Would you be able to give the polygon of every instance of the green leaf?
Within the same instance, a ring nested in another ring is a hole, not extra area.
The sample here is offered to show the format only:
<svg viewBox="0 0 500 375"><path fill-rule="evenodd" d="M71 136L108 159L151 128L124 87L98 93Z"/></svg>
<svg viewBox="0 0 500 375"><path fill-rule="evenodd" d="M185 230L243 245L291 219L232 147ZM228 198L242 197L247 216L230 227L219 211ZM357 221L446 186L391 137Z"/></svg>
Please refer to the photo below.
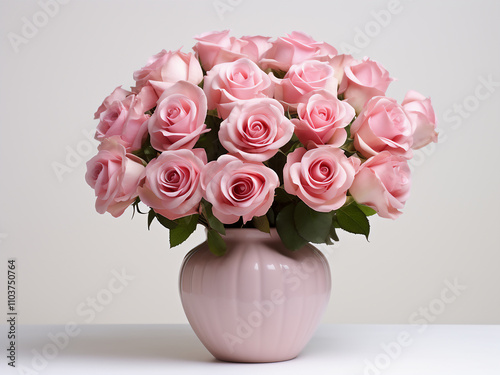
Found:
<svg viewBox="0 0 500 375"><path fill-rule="evenodd" d="M287 161L287 159L286 155L281 152L278 152L270 159L266 162L268 167L274 170L278 175L280 182L280 184L283 184L283 169Z"/></svg>
<svg viewBox="0 0 500 375"><path fill-rule="evenodd" d="M262 215L264 216L254 217L253 216L252 222L255 227L256 228L261 231L266 233L270 233L270 224L268 219L266 215Z"/></svg>
<svg viewBox="0 0 500 375"><path fill-rule="evenodd" d="M324 243L329 238L333 215L330 213L325 213L316 211L309 207L304 202L300 201L296 206L294 212L294 217L295 225L300 236L309 242L318 243Z"/></svg>
<svg viewBox="0 0 500 375"><path fill-rule="evenodd" d="M267 217L269 222L270 226L275 227L276 225L276 219L275 214L273 208L270 208L266 214Z"/></svg>
<svg viewBox="0 0 500 375"><path fill-rule="evenodd" d="M227 249L226 244L220 233L213 229L209 229L207 232L207 240L209 247L210 251L215 255L217 256L221 256L225 254Z"/></svg>
<svg viewBox="0 0 500 375"><path fill-rule="evenodd" d="M218 134L220 126L222 119L210 114L208 114L205 119L205 123L209 132L202 134L196 144L194 148L202 148L206 150L207 156L208 161L212 161L217 159L220 155L226 153L226 150L222 146L219 139Z"/></svg>
<svg viewBox="0 0 500 375"><path fill-rule="evenodd" d="M162 225L166 228L170 230L175 229L178 225L176 222L169 219L161 215L156 213L156 217L160 223Z"/></svg>
<svg viewBox="0 0 500 375"><path fill-rule="evenodd" d="M291 250L296 250L302 247L307 244L307 241L299 235L296 229L294 221L294 211L295 207L294 203L284 207L278 214L276 218L276 227L279 235L282 241L287 248Z"/></svg>
<svg viewBox="0 0 500 375"><path fill-rule="evenodd" d="M212 204L209 202L203 199L202 202L202 210L203 214L207 220L210 228L215 230L224 236L225 232L225 228L223 223L213 215L212 208Z"/></svg>
<svg viewBox="0 0 500 375"><path fill-rule="evenodd" d="M153 221L156 216L156 214L153 209L150 209L149 213L148 214L148 230L150 230L150 227Z"/></svg>
<svg viewBox="0 0 500 375"><path fill-rule="evenodd" d="M339 240L338 236L335 229L335 225L332 225L330 229L330 238L333 240L338 242Z"/></svg>
<svg viewBox="0 0 500 375"><path fill-rule="evenodd" d="M136 205L136 209L139 214L144 214L146 213L141 211L139 206L139 202L137 202Z"/></svg>
<svg viewBox="0 0 500 375"><path fill-rule="evenodd" d="M349 232L357 234L362 234L368 239L370 228L368 220L366 216L363 212L356 204L350 204L337 210L336 215L337 221L341 228Z"/></svg>
<svg viewBox="0 0 500 375"><path fill-rule="evenodd" d="M371 216L377 213L375 210L368 206L356 203L358 207L367 217L370 216Z"/></svg>
<svg viewBox="0 0 500 375"><path fill-rule="evenodd" d="M189 238L190 235L195 231L197 224L199 214L184 217L176 220L177 226L170 230L170 246L174 247L179 245Z"/></svg>
<svg viewBox="0 0 500 375"><path fill-rule="evenodd" d="M294 201L294 196L290 194L289 194L282 188L280 187L275 189L275 201L279 203L288 204Z"/></svg>

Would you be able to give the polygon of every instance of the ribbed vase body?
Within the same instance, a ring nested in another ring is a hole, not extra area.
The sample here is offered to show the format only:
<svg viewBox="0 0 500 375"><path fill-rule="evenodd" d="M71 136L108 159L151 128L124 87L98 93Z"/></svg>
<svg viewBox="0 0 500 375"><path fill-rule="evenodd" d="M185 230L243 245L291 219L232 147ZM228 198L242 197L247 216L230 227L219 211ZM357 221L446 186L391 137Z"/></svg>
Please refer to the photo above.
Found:
<svg viewBox="0 0 500 375"><path fill-rule="evenodd" d="M197 336L214 357L221 360L236 362L271 362L287 360L296 357L311 338L320 321L328 303L331 287L330 270L327 261L321 252L310 244L294 252L285 248L274 228L270 235L254 229L228 229L225 238L228 252L219 258L211 253L206 242L193 249L184 259L180 276L180 290L182 302L186 315Z"/></svg>

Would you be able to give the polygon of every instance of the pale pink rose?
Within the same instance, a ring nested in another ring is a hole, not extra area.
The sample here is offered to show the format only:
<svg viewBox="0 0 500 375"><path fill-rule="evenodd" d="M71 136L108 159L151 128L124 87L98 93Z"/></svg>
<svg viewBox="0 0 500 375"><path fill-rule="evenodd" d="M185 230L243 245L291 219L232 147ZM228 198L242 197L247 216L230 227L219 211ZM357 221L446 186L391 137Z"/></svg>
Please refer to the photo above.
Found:
<svg viewBox="0 0 500 375"><path fill-rule="evenodd" d="M247 58L256 63L260 60L266 51L271 47L270 38L262 36L246 36L239 38L229 37L229 29L221 32L211 32L195 37L198 42L193 48L201 62L204 69L208 71L218 64L235 61L241 58Z"/></svg>
<svg viewBox="0 0 500 375"><path fill-rule="evenodd" d="M353 197L358 203L366 205L376 210L380 217L395 219L401 214L400 210L404 207L405 203L409 196L411 184L411 174L406 159L392 155L388 152L382 152L363 163L360 168L349 191Z"/></svg>
<svg viewBox="0 0 500 375"><path fill-rule="evenodd" d="M269 98L259 98L238 102L232 110L228 118L221 123L219 133L219 138L222 145L228 152L249 161L262 162L267 160L274 156L282 146L283 146L292 138L294 127L290 120L284 116L284 110L282 105L276 100Z"/></svg>
<svg viewBox="0 0 500 375"><path fill-rule="evenodd" d="M344 76L340 84L339 90L339 94L343 94L345 99L355 108L357 113L361 111L364 105L374 96L384 96L389 85L394 79L390 77L388 71L380 64L367 58L360 61L356 60L352 61L350 65L345 66L344 71Z"/></svg>
<svg viewBox="0 0 500 375"><path fill-rule="evenodd" d="M233 44L233 48L237 47L239 49L240 53L247 57L254 62L258 63L269 49L270 49L272 45L269 41L271 37L256 35L254 36L244 36L238 39L234 39Z"/></svg>
<svg viewBox="0 0 500 375"><path fill-rule="evenodd" d="M97 110L94 115L94 119L98 119L100 116L100 114L110 107L113 102L117 101L121 102L122 101L128 96L133 93L124 89L120 86L119 86L115 88L115 89L110 95L105 98L103 102Z"/></svg>
<svg viewBox="0 0 500 375"><path fill-rule="evenodd" d="M438 134L436 130L437 119L430 99L415 91L411 90L407 92L407 93L402 103L402 105L415 129L413 136L413 143L412 148L417 149L421 148L432 142L438 143Z"/></svg>
<svg viewBox="0 0 500 375"><path fill-rule="evenodd" d="M304 96L313 91L322 89L330 92L335 95L337 94L338 81L334 76L334 69L326 63L314 60L310 60L291 67L283 79L278 79L271 72L270 76L275 84L274 91L274 97L282 103L287 110L295 111L298 105L304 98Z"/></svg>
<svg viewBox="0 0 500 375"><path fill-rule="evenodd" d="M202 192L200 182L200 173L207 161L207 157L204 149L196 149L192 150L180 149L179 150L165 151L147 165L145 173L145 182L139 189L139 196L142 202L154 209L155 212L172 220L197 213L200 202L202 198Z"/></svg>
<svg viewBox="0 0 500 375"><path fill-rule="evenodd" d="M219 64L215 66L207 74L204 81L204 90L207 97L209 110L217 109L219 117L226 119L237 101L272 96L272 92L273 88L269 76L260 69L255 63L248 59L244 58L233 62Z"/></svg>
<svg viewBox="0 0 500 375"><path fill-rule="evenodd" d="M342 82L345 72L345 67L350 65L354 60L354 59L351 55L345 54L335 55L334 57L327 60L326 60L329 64L334 70L334 75L336 79L337 79L339 84Z"/></svg>
<svg viewBox="0 0 500 375"><path fill-rule="evenodd" d="M167 51L163 50L150 58L145 66L135 72L133 76L136 83L135 89L133 87L134 92L139 92L145 86L155 82L162 82L167 84L167 86L175 83L181 80L187 81L197 86L203 79L203 72L197 59L193 53L184 53L179 50L175 51ZM158 95L161 96L161 91Z"/></svg>
<svg viewBox="0 0 500 375"><path fill-rule="evenodd" d="M205 95L202 89L191 83L184 81L180 81L167 89L158 100L156 109L154 113L148 121L148 128L150 136L151 145L158 151L164 151L182 148L193 148L201 134L209 131L204 123L207 111L207 104Z"/></svg>
<svg viewBox="0 0 500 375"><path fill-rule="evenodd" d="M272 46L264 56L260 63L263 69L273 69L283 71L288 71L291 66L302 63L307 60L316 59L326 59L337 55L337 50L332 46L323 42L317 42L305 33L295 31L283 37L279 37L276 41L272 42Z"/></svg>
<svg viewBox="0 0 500 375"><path fill-rule="evenodd" d="M287 155L287 162L283 170L284 186L286 191L290 194L298 196L303 202L313 209L320 212L329 212L337 209L343 206L346 200L346 194L352 183L361 161L355 157L347 158L341 149L327 145L323 145L308 151L304 148L299 148Z"/></svg>
<svg viewBox="0 0 500 375"><path fill-rule="evenodd" d="M368 158L384 151L388 151L392 154L401 156L409 160L412 156L411 145L412 147L414 129L402 106L397 103L394 99L381 96L371 99L366 105L363 110L353 123L350 129L351 135L354 139L354 146L362 155Z"/></svg>
<svg viewBox="0 0 500 375"><path fill-rule="evenodd" d="M144 112L148 111L152 109L156 106L159 97L157 93L153 87L148 85L148 86L143 87L136 96L140 105L141 105Z"/></svg>
<svg viewBox="0 0 500 375"><path fill-rule="evenodd" d="M102 214L108 212L115 217L122 215L126 208L132 204L138 195L137 190L142 179L145 168L141 159L131 154L127 154L123 145L121 145L116 137L112 137L103 141L98 148L98 154L87 162L87 171L85 177L87 183L95 190L96 202L95 206L98 213Z"/></svg>
<svg viewBox="0 0 500 375"><path fill-rule="evenodd" d="M140 149L147 135L147 121L149 116L144 114L144 107L139 97L132 93L121 100L115 100L111 102L107 98L103 104L106 109L100 113L95 138L100 141L117 135L121 144L130 152L135 151Z"/></svg>
<svg viewBox="0 0 500 375"><path fill-rule="evenodd" d="M213 205L213 213L222 223L227 224L235 223L242 216L244 224L255 216L261 216L265 215L273 203L275 190L279 185L279 178L275 172L261 163L243 161L234 156L226 154L221 156L215 161L208 163L202 171L201 182L204 193L204 198Z"/></svg>
<svg viewBox="0 0 500 375"><path fill-rule="evenodd" d="M309 148L319 145L327 144L338 147L342 146L348 137L345 128L355 116L355 111L347 102L338 100L337 96L323 90L319 90L311 93L305 97L305 102L299 104L297 110L299 118L291 120L295 126L295 133L303 145Z"/></svg>

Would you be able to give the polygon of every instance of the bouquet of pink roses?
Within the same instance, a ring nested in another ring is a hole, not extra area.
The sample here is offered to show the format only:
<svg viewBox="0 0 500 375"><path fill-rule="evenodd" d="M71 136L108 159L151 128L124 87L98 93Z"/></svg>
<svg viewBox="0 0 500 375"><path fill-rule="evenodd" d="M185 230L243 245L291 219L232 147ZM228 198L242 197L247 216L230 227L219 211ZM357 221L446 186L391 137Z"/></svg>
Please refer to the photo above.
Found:
<svg viewBox="0 0 500 375"><path fill-rule="evenodd" d="M275 226L285 246L293 250L307 243L331 243L338 240L337 229L368 236L370 228L367 217L376 213L381 217L394 219L400 215L410 191L410 172L407 162L412 156L412 151L437 140L436 119L430 100L415 91L409 91L401 104L384 94L393 79L380 64L368 58L357 60L349 55L338 54L335 48L297 31L274 40L263 36L229 37L229 31L202 34L191 52L163 51L152 57L143 68L134 73L135 86L129 91L118 86L104 101L95 114L99 121L95 138L101 141L98 154L87 163L86 181L95 190L97 211L119 217L129 205L141 214L140 201L149 207L148 226L156 219L169 230L171 247L187 239L200 223L206 227L210 250L219 255L225 252L224 236L226 227L254 227L266 232Z"/></svg>

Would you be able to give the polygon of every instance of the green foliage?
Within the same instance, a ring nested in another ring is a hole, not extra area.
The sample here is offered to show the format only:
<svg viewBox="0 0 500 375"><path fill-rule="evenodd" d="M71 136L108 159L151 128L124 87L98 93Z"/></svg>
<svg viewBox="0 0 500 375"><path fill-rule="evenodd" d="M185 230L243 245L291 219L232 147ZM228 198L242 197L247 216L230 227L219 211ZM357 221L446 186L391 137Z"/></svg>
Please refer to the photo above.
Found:
<svg viewBox="0 0 500 375"><path fill-rule="evenodd" d="M356 203L352 203L345 206L336 211L336 219L340 227L341 228L351 233L362 234L368 239L370 228L368 220L364 212L360 209Z"/></svg>
<svg viewBox="0 0 500 375"><path fill-rule="evenodd" d="M219 130L222 119L218 118L216 114L209 112L207 116L206 115L205 123L210 131L201 135L199 139L194 148L202 148L206 150L208 162L215 160L221 155L227 153L227 152L223 147L220 142L218 135Z"/></svg>
<svg viewBox="0 0 500 375"><path fill-rule="evenodd" d="M287 159L286 155L282 152L280 151L277 153L270 159L266 162L265 163L268 167L274 170L277 174L279 178L280 182L280 184L283 184L283 169L286 163Z"/></svg>
<svg viewBox="0 0 500 375"><path fill-rule="evenodd" d="M174 247L179 245L185 241L195 230L198 222L199 214L189 216L185 217L175 220L175 222L178 225L169 231L170 247Z"/></svg>
<svg viewBox="0 0 500 375"><path fill-rule="evenodd" d="M212 253L217 256L221 256L225 254L227 249L226 244L220 233L213 229L209 229L207 232L207 240L209 248Z"/></svg>
<svg viewBox="0 0 500 375"><path fill-rule="evenodd" d="M148 214L148 230L150 230L151 225L154 220L156 216L156 214L153 209L150 209L149 213Z"/></svg>
<svg viewBox="0 0 500 375"><path fill-rule="evenodd" d="M270 224L267 215L262 215L264 216L254 217L252 220L253 225L259 230L266 233L270 233Z"/></svg>
<svg viewBox="0 0 500 375"><path fill-rule="evenodd" d="M346 205L337 210L325 213L314 210L308 206L301 200L296 199L290 201L279 210L276 219L276 227L281 239L287 248L291 250L296 250L303 246L308 242L332 244L340 240L336 229L340 228L346 231L357 234L361 234L368 238L370 227L366 214L372 214L371 210L366 210L365 206L361 207L353 200L349 200ZM281 193L281 202L289 198ZM277 196L275 201L279 201Z"/></svg>
<svg viewBox="0 0 500 375"><path fill-rule="evenodd" d="M213 229L219 233L223 235L225 234L225 229L224 224L217 219L213 214L212 209L212 204L207 201L203 198L201 204L202 210L202 214L205 219L206 219L206 223L202 222L202 224L206 225L208 229Z"/></svg>
<svg viewBox="0 0 500 375"><path fill-rule="evenodd" d="M299 235L308 242L317 243L324 243L329 239L330 233L330 229L332 226L332 220L333 216L332 213L325 213L316 211L311 208L301 201L295 206L294 213L294 223Z"/></svg>
<svg viewBox="0 0 500 375"><path fill-rule="evenodd" d="M376 214L376 211L370 207L364 205L358 204L357 203L358 208L368 217L373 215Z"/></svg>
<svg viewBox="0 0 500 375"><path fill-rule="evenodd" d="M294 216L295 204L289 204L282 209L278 214L276 218L276 227L279 235L284 244L288 249L293 250L297 250L304 246L308 242L303 238L301 237L297 231L294 220Z"/></svg>
<svg viewBox="0 0 500 375"><path fill-rule="evenodd" d="M162 225L166 228L170 230L177 228L178 224L177 222L169 219L157 213L156 212L156 217L157 219L160 223Z"/></svg>

